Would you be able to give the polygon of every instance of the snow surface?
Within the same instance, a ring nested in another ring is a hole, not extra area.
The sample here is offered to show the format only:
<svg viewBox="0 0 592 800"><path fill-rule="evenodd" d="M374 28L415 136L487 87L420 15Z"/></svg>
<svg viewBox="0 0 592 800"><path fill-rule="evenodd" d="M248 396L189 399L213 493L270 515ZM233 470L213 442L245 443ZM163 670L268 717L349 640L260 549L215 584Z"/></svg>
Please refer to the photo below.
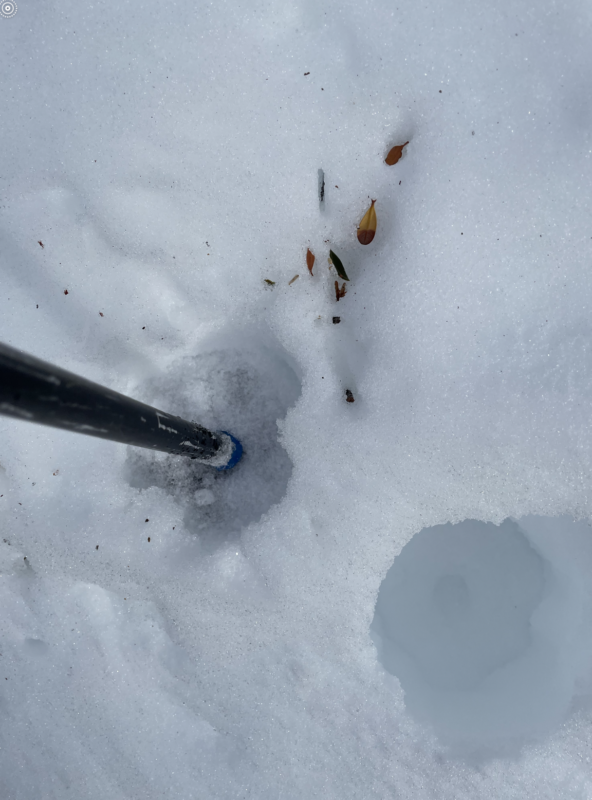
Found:
<svg viewBox="0 0 592 800"><path fill-rule="evenodd" d="M213 473L185 461L2 418L0 449L0 796L3 800L111 798L592 798L591 492L592 478L591 222L592 13L584 2L335 2L85 3L19 0L16 16L0 20L0 237L1 247L0 340L168 411L231 431L245 444L245 460L230 474ZM358 245L354 229L373 198L379 230L368 248ZM339 254L351 279L346 297L336 304L328 248ZM393 168L383 164L389 147L409 140L404 156ZM326 174L325 204L318 208L318 169ZM309 246L318 258L311 278L304 259Z"/></svg>

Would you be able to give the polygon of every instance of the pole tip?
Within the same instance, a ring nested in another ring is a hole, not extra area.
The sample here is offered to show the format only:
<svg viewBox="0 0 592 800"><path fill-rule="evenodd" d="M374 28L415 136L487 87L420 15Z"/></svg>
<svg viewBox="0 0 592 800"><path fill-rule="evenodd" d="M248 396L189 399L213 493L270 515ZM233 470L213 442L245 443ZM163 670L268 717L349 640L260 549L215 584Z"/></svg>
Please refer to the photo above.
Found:
<svg viewBox="0 0 592 800"><path fill-rule="evenodd" d="M231 434L226 431L220 431L230 438L233 446L232 453L227 463L222 466L214 467L218 471L223 471L232 469L241 459L243 454L243 448L239 440L237 439Z"/></svg>

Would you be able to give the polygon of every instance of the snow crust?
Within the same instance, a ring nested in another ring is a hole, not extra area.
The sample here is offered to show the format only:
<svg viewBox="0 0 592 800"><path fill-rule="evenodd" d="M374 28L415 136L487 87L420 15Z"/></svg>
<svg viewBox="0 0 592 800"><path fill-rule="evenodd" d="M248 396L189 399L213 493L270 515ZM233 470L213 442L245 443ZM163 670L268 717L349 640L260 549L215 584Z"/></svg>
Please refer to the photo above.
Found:
<svg viewBox="0 0 592 800"><path fill-rule="evenodd" d="M1 249L0 340L155 406L239 437L246 452L236 471L215 474L190 462L0 417L0 796L9 800L107 798L589 798L592 733L590 625L591 403L591 17L583 2L331 2L93 3L19 1L16 16L0 20L0 243ZM393 583L392 639L412 651L416 668L380 640L381 586L407 564L408 583ZM354 232L371 199L376 199L378 229L372 245L360 247ZM351 278L345 298L336 303L328 249L337 252ZM388 148L410 141L394 167L383 164ZM438 613L456 619L457 629L446 637ZM308 246L318 257L311 278L304 261ZM437 589L421 606L420 579ZM319 209L318 170L325 174L325 201ZM471 606L470 621L453 617Z"/></svg>

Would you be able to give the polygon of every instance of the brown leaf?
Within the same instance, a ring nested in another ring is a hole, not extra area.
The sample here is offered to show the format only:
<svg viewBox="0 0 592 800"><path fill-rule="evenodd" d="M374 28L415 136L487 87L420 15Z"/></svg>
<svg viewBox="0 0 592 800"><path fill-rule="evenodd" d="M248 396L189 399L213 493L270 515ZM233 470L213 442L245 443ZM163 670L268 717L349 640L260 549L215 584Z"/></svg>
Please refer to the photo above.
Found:
<svg viewBox="0 0 592 800"><path fill-rule="evenodd" d="M385 160L385 163L390 166L395 165L401 158L403 154L403 148L410 142L408 141L401 145L395 146L389 151Z"/></svg>
<svg viewBox="0 0 592 800"><path fill-rule="evenodd" d="M351 403L355 402L354 396L353 396L352 392L348 389L345 390L346 398L346 402Z"/></svg>
<svg viewBox="0 0 592 800"><path fill-rule="evenodd" d="M66 288L64 291L64 295L68 295L69 293L69 292Z"/></svg>
<svg viewBox="0 0 592 800"><path fill-rule="evenodd" d="M41 249L44 249L44 245L42 241L40 240L38 240L38 244L43 248Z"/></svg>
<svg viewBox="0 0 592 800"><path fill-rule="evenodd" d="M315 256L314 255L311 251L309 247L307 250L306 259L307 267L312 277L313 273L313 268L315 260Z"/></svg>
<svg viewBox="0 0 592 800"><path fill-rule="evenodd" d="M336 301L338 301L345 296L347 290L346 289L346 285L347 284L343 283L341 289L339 288L339 284L336 280L334 284L335 286Z"/></svg>

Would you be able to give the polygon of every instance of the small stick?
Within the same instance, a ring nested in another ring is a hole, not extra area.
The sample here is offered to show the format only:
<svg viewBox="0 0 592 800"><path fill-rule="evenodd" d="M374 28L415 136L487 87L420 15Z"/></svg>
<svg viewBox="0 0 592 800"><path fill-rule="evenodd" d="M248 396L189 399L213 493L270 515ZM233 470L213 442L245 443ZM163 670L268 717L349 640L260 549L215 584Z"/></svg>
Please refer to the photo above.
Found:
<svg viewBox="0 0 592 800"><path fill-rule="evenodd" d="M324 172L321 168L318 171L318 186L319 202L321 205L324 203L325 183Z"/></svg>
<svg viewBox="0 0 592 800"><path fill-rule="evenodd" d="M340 290L338 281L336 280L334 284L335 286L336 301L338 302L339 300L345 296L346 292L346 285L344 282Z"/></svg>

